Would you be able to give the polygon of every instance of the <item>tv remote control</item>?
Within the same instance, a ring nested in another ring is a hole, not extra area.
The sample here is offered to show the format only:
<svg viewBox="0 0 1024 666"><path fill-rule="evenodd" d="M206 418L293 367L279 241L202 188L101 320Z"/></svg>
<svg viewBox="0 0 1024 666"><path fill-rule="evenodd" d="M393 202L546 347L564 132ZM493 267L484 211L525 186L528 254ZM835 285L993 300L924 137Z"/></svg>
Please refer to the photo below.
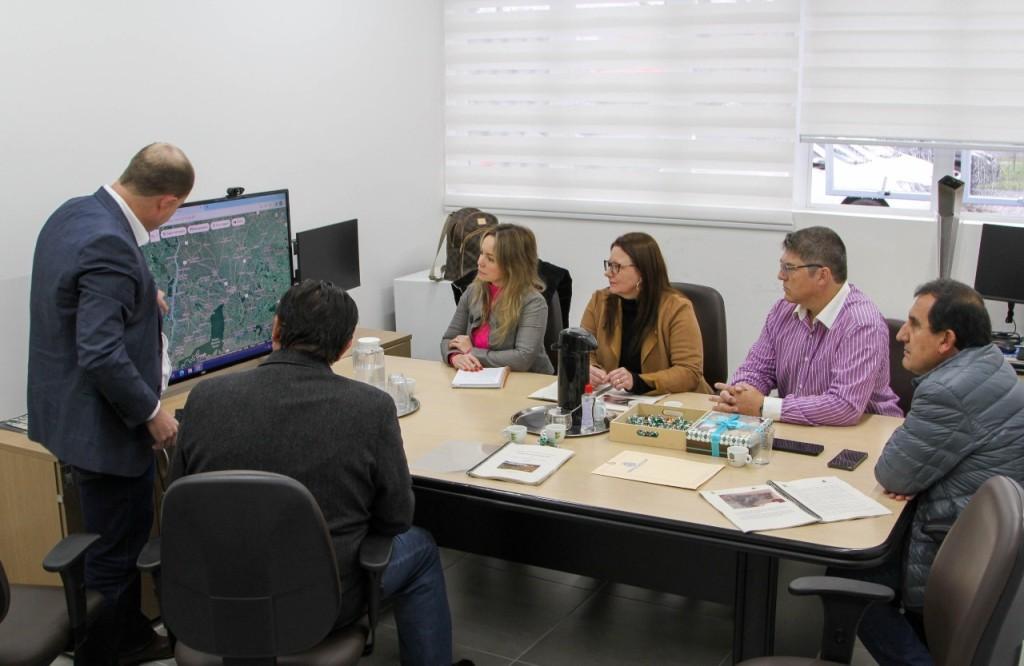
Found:
<svg viewBox="0 0 1024 666"><path fill-rule="evenodd" d="M824 449L824 445L779 438L775 438L773 444L773 450L782 451L805 455L814 456L820 455Z"/></svg>

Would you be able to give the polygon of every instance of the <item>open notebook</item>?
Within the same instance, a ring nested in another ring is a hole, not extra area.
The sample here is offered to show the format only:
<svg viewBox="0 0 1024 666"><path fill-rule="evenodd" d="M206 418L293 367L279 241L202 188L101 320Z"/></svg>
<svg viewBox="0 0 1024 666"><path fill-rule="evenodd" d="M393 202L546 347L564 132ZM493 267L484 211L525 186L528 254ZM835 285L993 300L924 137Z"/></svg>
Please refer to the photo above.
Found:
<svg viewBox="0 0 1024 666"><path fill-rule="evenodd" d="M509 367L500 367L498 368L486 368L476 371L472 371L458 370L451 384L452 388L502 388L509 374Z"/></svg>

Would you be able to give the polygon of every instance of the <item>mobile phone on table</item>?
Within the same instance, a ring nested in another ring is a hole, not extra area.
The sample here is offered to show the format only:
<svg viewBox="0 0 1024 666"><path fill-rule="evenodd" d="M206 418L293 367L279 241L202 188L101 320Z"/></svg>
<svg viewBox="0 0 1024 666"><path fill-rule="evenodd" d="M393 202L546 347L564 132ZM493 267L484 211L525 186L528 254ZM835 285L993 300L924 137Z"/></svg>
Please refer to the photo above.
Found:
<svg viewBox="0 0 1024 666"><path fill-rule="evenodd" d="M827 464L828 467L848 471L852 471L858 467L868 456L866 452L849 449L843 449L832 459Z"/></svg>

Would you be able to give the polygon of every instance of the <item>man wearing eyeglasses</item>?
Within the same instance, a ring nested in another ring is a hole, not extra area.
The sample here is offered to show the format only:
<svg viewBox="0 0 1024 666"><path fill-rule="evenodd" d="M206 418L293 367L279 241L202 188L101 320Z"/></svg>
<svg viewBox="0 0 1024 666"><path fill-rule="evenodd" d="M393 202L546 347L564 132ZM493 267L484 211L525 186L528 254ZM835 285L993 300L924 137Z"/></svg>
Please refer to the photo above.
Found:
<svg viewBox="0 0 1024 666"><path fill-rule="evenodd" d="M788 233L784 240L778 279L782 282L784 297L771 308L759 337L729 384L716 383L715 408L721 411L766 417L791 423L814 425L854 425L865 412L902 417L897 397L889 385L888 328L879 310L865 294L847 282L846 249L840 237L831 229L819 226ZM778 398L767 395L777 388Z"/></svg>

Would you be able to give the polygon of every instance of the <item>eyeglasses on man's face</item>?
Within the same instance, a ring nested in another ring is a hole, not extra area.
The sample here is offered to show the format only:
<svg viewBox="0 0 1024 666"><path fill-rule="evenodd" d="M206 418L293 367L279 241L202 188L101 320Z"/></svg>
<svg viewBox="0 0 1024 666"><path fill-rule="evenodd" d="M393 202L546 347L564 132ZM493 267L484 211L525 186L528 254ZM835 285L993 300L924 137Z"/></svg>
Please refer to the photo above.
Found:
<svg viewBox="0 0 1024 666"><path fill-rule="evenodd" d="M622 264L614 261L604 260L603 263L604 271L613 275L618 274L622 268L634 266L634 264Z"/></svg>
<svg viewBox="0 0 1024 666"><path fill-rule="evenodd" d="M780 272L788 276L792 275L796 271L800 269L811 269L822 268L823 265L815 263L811 263L799 265L795 265L787 263L780 262L779 267Z"/></svg>

